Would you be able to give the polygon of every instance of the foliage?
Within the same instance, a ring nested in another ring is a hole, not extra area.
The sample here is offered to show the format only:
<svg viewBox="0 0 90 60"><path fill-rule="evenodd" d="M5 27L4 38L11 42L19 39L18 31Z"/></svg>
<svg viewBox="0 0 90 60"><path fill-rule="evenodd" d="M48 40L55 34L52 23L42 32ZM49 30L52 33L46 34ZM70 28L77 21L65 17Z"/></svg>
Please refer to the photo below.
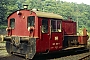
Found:
<svg viewBox="0 0 90 60"><path fill-rule="evenodd" d="M6 29L8 27L3 25L2 25L1 24L0 29Z"/></svg>
<svg viewBox="0 0 90 60"><path fill-rule="evenodd" d="M1 24L6 25L7 20L7 16L13 11L16 11L14 10L18 8L14 6L16 6L15 2L17 1L14 0L0 0L0 25L3 25Z"/></svg>
<svg viewBox="0 0 90 60"><path fill-rule="evenodd" d="M79 30L84 28L85 26L87 29L89 33L90 31L90 27L89 29L90 25L90 13L89 15L90 11L90 5L82 4L84 3L80 4L75 3L71 2L73 3L68 2L64 2L59 0L51 0L53 1L49 0L36 0L38 1L34 0L0 0L0 25L8 25L4 22L6 22L6 17L12 12L19 9L23 9L23 5L26 4L30 6L27 8L31 9L35 8L39 10L40 11L49 12L58 14L63 16L65 18L63 19L68 19L68 17L72 17L73 20L77 22L78 22L78 24Z"/></svg>

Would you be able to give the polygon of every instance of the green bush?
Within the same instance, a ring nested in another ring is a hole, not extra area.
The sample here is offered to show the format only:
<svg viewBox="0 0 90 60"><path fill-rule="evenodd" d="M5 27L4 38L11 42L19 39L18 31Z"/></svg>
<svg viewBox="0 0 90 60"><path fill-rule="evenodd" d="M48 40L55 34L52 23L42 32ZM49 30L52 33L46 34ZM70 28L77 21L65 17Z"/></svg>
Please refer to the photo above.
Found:
<svg viewBox="0 0 90 60"><path fill-rule="evenodd" d="M1 29L6 29L8 27L6 26L1 25L0 28Z"/></svg>

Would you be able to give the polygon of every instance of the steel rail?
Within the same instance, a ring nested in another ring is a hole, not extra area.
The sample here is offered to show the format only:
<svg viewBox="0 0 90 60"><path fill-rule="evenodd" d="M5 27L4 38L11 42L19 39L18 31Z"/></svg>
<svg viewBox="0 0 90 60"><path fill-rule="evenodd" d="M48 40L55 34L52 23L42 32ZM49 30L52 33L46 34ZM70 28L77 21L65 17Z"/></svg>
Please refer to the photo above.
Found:
<svg viewBox="0 0 90 60"><path fill-rule="evenodd" d="M86 55L88 56L85 56L79 59L80 60L90 60L90 55Z"/></svg>

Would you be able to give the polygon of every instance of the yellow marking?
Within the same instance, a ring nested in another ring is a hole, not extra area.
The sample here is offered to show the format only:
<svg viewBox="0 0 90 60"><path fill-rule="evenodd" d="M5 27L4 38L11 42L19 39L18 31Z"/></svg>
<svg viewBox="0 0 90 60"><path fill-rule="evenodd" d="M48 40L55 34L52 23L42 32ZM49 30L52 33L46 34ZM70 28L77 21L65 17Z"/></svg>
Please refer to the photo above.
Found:
<svg viewBox="0 0 90 60"><path fill-rule="evenodd" d="M55 45L55 43L51 44L54 45Z"/></svg>
<svg viewBox="0 0 90 60"><path fill-rule="evenodd" d="M59 43L56 43L56 45L59 45Z"/></svg>
<svg viewBox="0 0 90 60"><path fill-rule="evenodd" d="M56 35L55 40L58 40L58 36L57 37Z"/></svg>
<svg viewBox="0 0 90 60"><path fill-rule="evenodd" d="M55 46L56 50L58 47L59 46Z"/></svg>
<svg viewBox="0 0 90 60"><path fill-rule="evenodd" d="M52 50L54 47L51 47Z"/></svg>
<svg viewBox="0 0 90 60"><path fill-rule="evenodd" d="M59 48L62 48L62 46L59 46Z"/></svg>

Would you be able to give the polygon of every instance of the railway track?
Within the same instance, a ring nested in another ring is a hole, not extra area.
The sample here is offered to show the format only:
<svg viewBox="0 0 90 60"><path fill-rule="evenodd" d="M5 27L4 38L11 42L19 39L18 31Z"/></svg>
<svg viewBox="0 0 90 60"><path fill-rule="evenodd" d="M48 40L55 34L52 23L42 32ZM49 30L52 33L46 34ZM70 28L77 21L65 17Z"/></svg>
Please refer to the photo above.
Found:
<svg viewBox="0 0 90 60"><path fill-rule="evenodd" d="M90 60L90 51L88 52L74 52L76 53L70 52L59 53L55 54L45 55L35 57L33 60ZM18 57L13 55L11 56L7 53L5 49L0 49L0 60L19 60L17 59L22 60L26 60L22 57ZM1 43L1 48L5 48L2 46L5 46L5 44Z"/></svg>
<svg viewBox="0 0 90 60"><path fill-rule="evenodd" d="M50 59L51 60L90 60L90 52L85 52L87 53L81 53L79 54L66 56L58 58Z"/></svg>
<svg viewBox="0 0 90 60"><path fill-rule="evenodd" d="M79 59L80 60L90 60L90 55L88 55L84 57Z"/></svg>
<svg viewBox="0 0 90 60"><path fill-rule="evenodd" d="M90 60L90 52L86 52L82 53L78 53L64 56L65 55L61 55L59 53L56 57L55 53L54 55L45 55L34 58L33 60ZM11 56L7 54L7 56L2 55L0 55L0 60L26 60L22 57L20 57L13 55L11 55ZM0 54L4 53L2 52L0 52ZM6 51L5 54L6 55Z"/></svg>

